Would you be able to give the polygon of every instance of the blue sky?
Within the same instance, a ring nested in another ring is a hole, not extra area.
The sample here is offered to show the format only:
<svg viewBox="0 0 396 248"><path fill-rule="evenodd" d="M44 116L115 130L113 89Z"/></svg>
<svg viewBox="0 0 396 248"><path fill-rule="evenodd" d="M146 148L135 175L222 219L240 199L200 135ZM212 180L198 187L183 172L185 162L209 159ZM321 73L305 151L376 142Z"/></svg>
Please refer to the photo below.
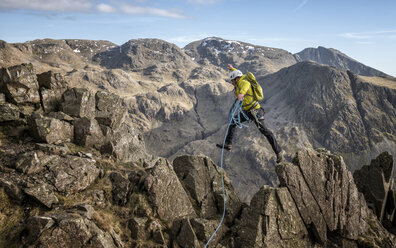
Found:
<svg viewBox="0 0 396 248"><path fill-rule="evenodd" d="M309 47L323 46L336 49L361 62L396 77L396 0L326 0L211 0L66 0L0 0L0 39L12 43L44 38L108 40L120 45L131 39L142 38L159 38L183 47L190 42L213 36L260 45L279 48L295 53Z"/></svg>

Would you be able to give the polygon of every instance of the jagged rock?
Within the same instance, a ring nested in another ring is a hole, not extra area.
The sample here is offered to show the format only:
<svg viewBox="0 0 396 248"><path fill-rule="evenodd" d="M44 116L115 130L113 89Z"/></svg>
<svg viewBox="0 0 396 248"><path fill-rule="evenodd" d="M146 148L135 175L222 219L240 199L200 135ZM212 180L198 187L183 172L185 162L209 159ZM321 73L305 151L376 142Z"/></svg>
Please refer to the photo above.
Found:
<svg viewBox="0 0 396 248"><path fill-rule="evenodd" d="M53 203L58 203L58 199L55 195L53 191L50 186L44 183L42 183L31 187L23 189L25 193L30 196L37 200L46 206L46 207L51 208Z"/></svg>
<svg viewBox="0 0 396 248"><path fill-rule="evenodd" d="M61 121L57 119L47 117L43 117L41 114L35 113L29 118L28 123L30 128L29 130L34 138L36 138L38 142L43 142L51 144L57 144L66 142L70 142L73 138L73 126L67 122Z"/></svg>
<svg viewBox="0 0 396 248"><path fill-rule="evenodd" d="M236 243L236 247L262 247L264 243L268 247L311 247L312 245L308 236L308 231L293 199L287 188L271 188L265 185L253 197L249 208L245 209L240 219L241 223L236 226L237 234Z"/></svg>
<svg viewBox="0 0 396 248"><path fill-rule="evenodd" d="M62 96L61 105L61 111L71 116L79 118L86 117L90 119L95 116L95 97L87 89L77 88L73 88L65 91Z"/></svg>
<svg viewBox="0 0 396 248"><path fill-rule="evenodd" d="M95 96L96 104L96 119L99 124L108 126L113 129L117 129L123 122L126 114L126 108L122 106L122 99L118 95L104 91L98 91Z"/></svg>
<svg viewBox="0 0 396 248"><path fill-rule="evenodd" d="M68 86L68 84L60 73L56 73L52 71L48 71L37 75L37 80L39 84L40 87L43 87L47 89L52 89L67 88Z"/></svg>
<svg viewBox="0 0 396 248"><path fill-rule="evenodd" d="M287 187L291 194L306 226L309 226L311 231L319 243L327 243L327 231L333 232L337 230L341 237L352 240L356 240L367 231L367 224L366 219L368 215L368 208L361 193L359 193L355 184L351 173L347 168L341 157L322 152L318 152L311 150L304 150L298 152L292 164L282 164L277 166L276 170L282 187Z"/></svg>
<svg viewBox="0 0 396 248"><path fill-rule="evenodd" d="M221 175L218 167L208 157L190 156L178 156L173 162L173 167L176 173L190 197L193 201L197 211L197 215L201 218L208 219L212 219L217 218L219 214L222 214L223 208L223 201ZM236 195L228 178L225 178L225 188L227 197L226 204L226 220L230 224L239 212L241 207L241 203L239 199Z"/></svg>
<svg viewBox="0 0 396 248"><path fill-rule="evenodd" d="M148 218L142 217L144 218L134 218L129 221L128 226L131 231L131 236L133 239L144 240L147 238L146 229L146 225L148 221Z"/></svg>
<svg viewBox="0 0 396 248"><path fill-rule="evenodd" d="M148 228L148 229L151 233L151 239L156 243L162 245L166 245L168 241L166 239L163 232L163 228L159 222L158 221L154 221L152 222L151 222Z"/></svg>
<svg viewBox="0 0 396 248"><path fill-rule="evenodd" d="M30 174L38 173L44 170L45 169L41 163L39 159L36 151L33 151L22 154L16 162L15 165L15 169L16 169L21 172L29 175Z"/></svg>
<svg viewBox="0 0 396 248"><path fill-rule="evenodd" d="M23 193L21 189L16 183L9 179L9 178L6 173L2 175L0 173L0 187L4 188L4 190L9 197L17 201L22 201L24 197Z"/></svg>
<svg viewBox="0 0 396 248"><path fill-rule="evenodd" d="M173 247L187 248L196 248L201 247L201 246L196 235L189 219L182 219L184 220L178 222L177 227L173 227L174 229L178 229L177 234L178 232L178 235L175 240L173 244Z"/></svg>
<svg viewBox="0 0 396 248"><path fill-rule="evenodd" d="M26 230L25 235L23 239L25 246L32 247L72 247L81 248L85 247L92 248L115 248L116 246L111 235L109 233L102 230L93 222L76 214L71 213L69 214L55 214L50 217L46 216L37 216L29 218L25 228Z"/></svg>
<svg viewBox="0 0 396 248"><path fill-rule="evenodd" d="M196 214L187 194L184 190L172 167L166 159L159 159L153 168L148 170L149 174L145 180L145 187L148 192L148 198L149 202L153 207L158 215L162 220L169 221L187 217L196 217Z"/></svg>
<svg viewBox="0 0 396 248"><path fill-rule="evenodd" d="M60 73L55 73L51 71L36 75L40 88L41 101L43 109L46 113L59 110L62 95L66 90L68 85Z"/></svg>
<svg viewBox="0 0 396 248"><path fill-rule="evenodd" d="M363 166L360 170L356 170L353 175L354 179L359 191L363 194L367 202L369 207L371 207L378 218L382 222L386 214L386 207L387 203L388 195L393 187L393 157L387 152L382 153L376 158L372 160L370 165ZM394 211L391 209L388 210L392 213Z"/></svg>
<svg viewBox="0 0 396 248"><path fill-rule="evenodd" d="M106 137L106 143L102 146L100 150L102 154L109 154L115 157L120 161L125 162L133 162L142 159L146 158L148 156L144 149L145 145L142 136L133 128L129 125L124 123L116 130L114 130L106 126L101 126L103 132Z"/></svg>
<svg viewBox="0 0 396 248"><path fill-rule="evenodd" d="M20 114L19 108L13 104L7 103L1 104L0 102L0 122L13 121L19 120Z"/></svg>
<svg viewBox="0 0 396 248"><path fill-rule="evenodd" d="M33 65L31 64L23 64L5 68L1 68L0 73L0 92L5 94L8 100L9 101L14 104L36 104L40 103L40 98L38 90L39 88L36 75L34 72Z"/></svg>
<svg viewBox="0 0 396 248"><path fill-rule="evenodd" d="M100 127L98 123L95 119L89 119L85 117L77 119L73 122L74 127L74 140L76 144L87 147L95 147L96 149L100 149L103 144L104 146L105 142L105 138Z"/></svg>
<svg viewBox="0 0 396 248"><path fill-rule="evenodd" d="M120 205L124 205L129 201L128 197L131 192L132 185L130 181L119 173L120 172L112 172L109 176L112 183L112 197L115 204Z"/></svg>
<svg viewBox="0 0 396 248"><path fill-rule="evenodd" d="M100 170L95 165L95 161L91 159L83 158L67 155L63 157L57 156L52 156L50 161L48 161L45 165L48 171L45 175L46 179L55 187L57 191L65 195L76 193L83 190L93 183L99 175Z"/></svg>
<svg viewBox="0 0 396 248"><path fill-rule="evenodd" d="M214 233L220 222L219 220L196 219L191 219L190 222L193 229L198 240L206 244L212 235ZM211 240L209 244L209 247L217 247L217 246L220 241L225 235L229 230L229 227L228 227L223 223L217 231L216 233Z"/></svg>

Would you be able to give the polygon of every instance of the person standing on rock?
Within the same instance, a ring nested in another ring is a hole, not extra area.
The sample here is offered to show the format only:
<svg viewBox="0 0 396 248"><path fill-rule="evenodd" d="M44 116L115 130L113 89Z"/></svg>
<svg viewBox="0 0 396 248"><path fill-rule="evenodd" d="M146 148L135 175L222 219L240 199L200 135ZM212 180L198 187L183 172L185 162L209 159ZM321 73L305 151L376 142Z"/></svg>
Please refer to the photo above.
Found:
<svg viewBox="0 0 396 248"><path fill-rule="evenodd" d="M229 77L234 88L234 94L238 101L243 101L242 108L245 113L249 119L253 121L260 131L267 139L276 155L276 162L279 163L283 160L283 151L278 144L273 134L266 126L264 122L264 109L260 106L259 102L254 100L252 87L249 81L245 80L245 76L241 71L236 69L229 63L227 69L231 70L230 71ZM236 123L230 125L227 135L225 140L224 149L230 151L232 147L232 141L235 131ZM247 121L242 114L241 116L241 122ZM216 146L222 148L224 144L216 144Z"/></svg>

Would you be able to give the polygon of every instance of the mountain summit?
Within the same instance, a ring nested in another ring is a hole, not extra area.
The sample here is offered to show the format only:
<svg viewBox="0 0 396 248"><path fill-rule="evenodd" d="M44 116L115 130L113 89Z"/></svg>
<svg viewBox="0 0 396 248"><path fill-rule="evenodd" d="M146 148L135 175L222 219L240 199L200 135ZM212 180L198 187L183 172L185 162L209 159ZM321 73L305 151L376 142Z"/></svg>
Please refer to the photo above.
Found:
<svg viewBox="0 0 396 248"><path fill-rule="evenodd" d="M390 76L382 72L371 67L365 65L353 59L339 51L335 49L331 48L327 48L320 46L317 48L307 48L300 52L294 55L297 61L304 61L311 60L323 64L336 67L345 70L350 70L356 74L364 76L375 76L388 77Z"/></svg>

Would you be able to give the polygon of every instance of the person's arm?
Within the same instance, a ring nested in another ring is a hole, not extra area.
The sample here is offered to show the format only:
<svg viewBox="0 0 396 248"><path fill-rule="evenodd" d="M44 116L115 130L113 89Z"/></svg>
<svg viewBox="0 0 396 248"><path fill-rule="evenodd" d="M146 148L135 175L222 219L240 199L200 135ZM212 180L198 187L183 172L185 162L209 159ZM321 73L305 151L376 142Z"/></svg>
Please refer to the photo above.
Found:
<svg viewBox="0 0 396 248"><path fill-rule="evenodd" d="M242 82L240 80L241 86L239 93L237 97L238 101L242 101L249 88L250 85L251 84L245 81L243 79Z"/></svg>
<svg viewBox="0 0 396 248"><path fill-rule="evenodd" d="M237 68L232 68L234 67L230 64L228 64L227 69L231 71L237 70L235 69Z"/></svg>

